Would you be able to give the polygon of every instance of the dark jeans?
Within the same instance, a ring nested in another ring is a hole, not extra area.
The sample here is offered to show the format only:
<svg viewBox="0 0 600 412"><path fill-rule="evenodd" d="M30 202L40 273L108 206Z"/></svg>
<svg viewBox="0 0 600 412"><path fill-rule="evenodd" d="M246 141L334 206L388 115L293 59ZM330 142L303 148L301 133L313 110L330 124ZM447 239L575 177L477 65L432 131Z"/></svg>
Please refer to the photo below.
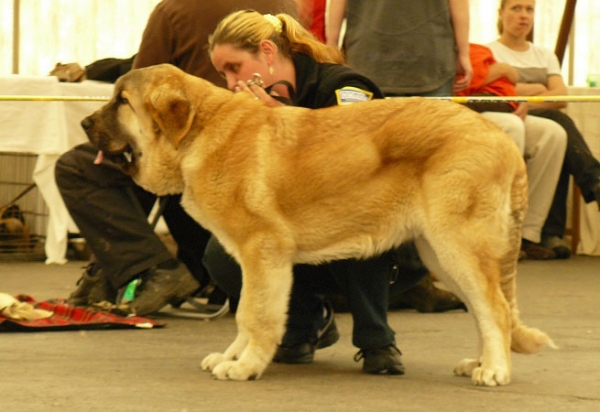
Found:
<svg viewBox="0 0 600 412"><path fill-rule="evenodd" d="M87 142L62 155L57 163L55 171L57 185L69 212L105 274L114 288L122 287L142 272L161 263L173 258L148 222L147 217L156 199L155 195L145 191L134 183L130 177L122 172L117 164L107 159L100 165L92 164L97 152ZM197 224L180 206L180 196L173 196L168 202L163 215L169 229L178 246L178 258L182 260L203 286L208 283L209 277L201 261L210 233Z"/></svg>
<svg viewBox="0 0 600 412"><path fill-rule="evenodd" d="M589 203L595 200L592 191L593 187L600 180L600 163L594 157L580 132L570 117L561 111L554 109L531 109L528 114L556 121L564 128L567 134L567 149L552 205L542 231L542 236L558 236L562 238L566 229L567 211L567 201L569 185L569 177L573 176L575 182L580 189L585 201Z"/></svg>
<svg viewBox="0 0 600 412"><path fill-rule="evenodd" d="M323 322L323 294L344 293L354 320L353 345L362 349L381 347L394 342L394 333L387 324L387 317L389 286L397 268L394 258L394 254L392 252L367 260L345 260L319 265L295 265L294 276L288 316L287 330L283 340L284 345L293 345L314 340ZM214 236L209 242L204 257L204 264L219 287L231 296L239 297L242 285L241 270L236 261L228 255ZM418 282L420 278L400 277L406 291Z"/></svg>

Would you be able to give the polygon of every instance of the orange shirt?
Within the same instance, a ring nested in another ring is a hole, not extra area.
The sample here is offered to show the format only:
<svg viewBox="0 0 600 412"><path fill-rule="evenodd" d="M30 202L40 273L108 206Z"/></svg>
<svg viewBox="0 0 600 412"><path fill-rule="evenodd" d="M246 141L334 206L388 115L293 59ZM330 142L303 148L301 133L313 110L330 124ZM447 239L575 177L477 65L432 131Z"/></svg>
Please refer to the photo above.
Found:
<svg viewBox="0 0 600 412"><path fill-rule="evenodd" d="M517 96L515 85L506 78L502 77L488 84L484 84L490 69L493 64L497 63L491 50L483 45L470 44L470 58L474 73L470 84L468 88L457 95L461 96L484 95L489 94L499 96ZM509 104L516 109L518 105L515 101Z"/></svg>

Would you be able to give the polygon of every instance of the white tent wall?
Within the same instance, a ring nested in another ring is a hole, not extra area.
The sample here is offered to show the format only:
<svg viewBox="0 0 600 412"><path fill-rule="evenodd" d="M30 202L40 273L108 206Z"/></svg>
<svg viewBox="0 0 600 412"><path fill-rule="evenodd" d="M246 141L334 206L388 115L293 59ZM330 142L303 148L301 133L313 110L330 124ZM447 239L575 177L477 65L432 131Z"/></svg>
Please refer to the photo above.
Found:
<svg viewBox="0 0 600 412"><path fill-rule="evenodd" d="M52 69L57 62L78 62L83 66L101 58L112 57L124 58L133 55L138 48L142 33L149 15L159 0L0 0L0 74L12 73L14 65L13 60L18 56L18 74L45 75ZM14 53L13 42L17 34L19 45L18 54ZM14 9L18 7L19 25L14 25ZM20 28L16 35L15 26Z"/></svg>
<svg viewBox="0 0 600 412"><path fill-rule="evenodd" d="M144 26L150 13L159 0L0 0L0 74L12 73L16 66L19 74L46 75L56 62L77 62L84 65L105 57L129 57L136 52ZM570 43L569 50L574 49L573 60L568 54L564 61L565 79L575 85L585 85L588 74L600 74L600 54L594 52L600 44L600 8L593 6L595 0L579 0L576 8L574 41ZM535 42L554 49L565 0L537 0L536 13ZM496 23L499 0L470 0L471 16L471 42L486 43L497 38ZM14 26L15 8L18 9L20 24ZM19 45L17 54L13 46L16 38ZM571 65L575 69L570 73Z"/></svg>

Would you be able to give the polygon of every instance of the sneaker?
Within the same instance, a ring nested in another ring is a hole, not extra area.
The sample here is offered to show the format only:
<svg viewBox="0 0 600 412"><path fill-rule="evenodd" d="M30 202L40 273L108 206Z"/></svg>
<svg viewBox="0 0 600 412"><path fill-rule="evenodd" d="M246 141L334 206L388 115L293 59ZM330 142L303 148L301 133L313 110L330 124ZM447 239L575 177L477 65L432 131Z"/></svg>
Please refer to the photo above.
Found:
<svg viewBox="0 0 600 412"><path fill-rule="evenodd" d="M542 238L541 245L554 251L557 259L568 259L570 256L570 250L563 239L557 236L548 236Z"/></svg>
<svg viewBox="0 0 600 412"><path fill-rule="evenodd" d="M137 315L141 316L156 312L168 304L178 302L193 294L200 288L200 284L192 275L184 265L180 263L175 269L165 269L153 268L146 271L141 275L141 283L136 290L134 299L129 304L119 305L118 309L129 314Z"/></svg>
<svg viewBox="0 0 600 412"><path fill-rule="evenodd" d="M326 314L324 320L324 325L319 331L315 342L307 342L291 346L280 345L277 350L273 362L277 363L296 364L305 364L312 363L316 349L320 349L328 347L332 345L338 341L340 336L334 318L334 312L329 302L325 302L325 306Z"/></svg>
<svg viewBox="0 0 600 412"><path fill-rule="evenodd" d="M86 306L105 301L115 303L117 296L117 292L110 284L104 275L102 269L95 263L91 263L86 267L82 276L77 282L77 289L67 297L67 304L74 306Z"/></svg>
<svg viewBox="0 0 600 412"><path fill-rule="evenodd" d="M357 362L364 358L363 371L370 374L379 374L402 375L405 373L405 368L401 361L402 352L393 343L383 347L372 349L362 349L355 355L354 360Z"/></svg>
<svg viewBox="0 0 600 412"><path fill-rule="evenodd" d="M525 254L525 258L531 260L545 260L556 259L556 254L552 249L545 247L538 243L535 243L525 239L522 239L521 249Z"/></svg>

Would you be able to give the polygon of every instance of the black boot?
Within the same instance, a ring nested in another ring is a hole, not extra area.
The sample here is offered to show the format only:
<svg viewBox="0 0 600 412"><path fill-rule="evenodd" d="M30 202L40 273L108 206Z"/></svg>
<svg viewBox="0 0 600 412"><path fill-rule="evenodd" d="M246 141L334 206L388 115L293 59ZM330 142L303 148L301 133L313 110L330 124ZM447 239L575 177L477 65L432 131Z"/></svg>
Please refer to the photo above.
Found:
<svg viewBox="0 0 600 412"><path fill-rule="evenodd" d="M91 263L86 267L82 276L77 283L77 289L71 293L67 300L67 304L74 306L86 306L95 304L100 302L107 301L114 304L118 293L112 287L104 275L102 269L95 263Z"/></svg>

